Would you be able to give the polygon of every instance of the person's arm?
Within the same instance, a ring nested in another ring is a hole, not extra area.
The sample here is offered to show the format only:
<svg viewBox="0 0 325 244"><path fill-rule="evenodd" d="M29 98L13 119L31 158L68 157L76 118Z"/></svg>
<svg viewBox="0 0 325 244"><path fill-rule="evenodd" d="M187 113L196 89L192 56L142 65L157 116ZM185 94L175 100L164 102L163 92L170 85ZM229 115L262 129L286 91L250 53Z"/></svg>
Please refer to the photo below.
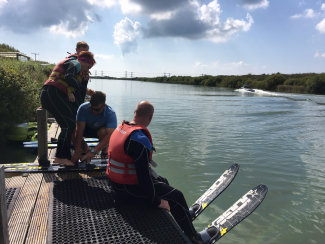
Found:
<svg viewBox="0 0 325 244"><path fill-rule="evenodd" d="M132 137L132 133L131 136L126 142L125 149L126 153L133 158L135 164L135 168L139 184L145 193L148 199L152 204L156 206L160 206L162 201L158 198L155 192L154 184L149 171L149 158L150 154L151 146L150 142L148 138L142 138L140 139L141 142ZM146 139L142 141L141 139Z"/></svg>
<svg viewBox="0 0 325 244"><path fill-rule="evenodd" d="M74 162L75 162L81 158L81 147L83 139L83 135L86 124L86 122L77 121L76 128L75 148L75 151L73 155L72 156L71 161Z"/></svg>
<svg viewBox="0 0 325 244"><path fill-rule="evenodd" d="M85 93L87 89L87 88L81 85L75 78L75 76L79 73L78 70L77 66L72 62L69 60L65 62L64 61L63 66L66 71L65 72L64 81L70 86L81 92Z"/></svg>

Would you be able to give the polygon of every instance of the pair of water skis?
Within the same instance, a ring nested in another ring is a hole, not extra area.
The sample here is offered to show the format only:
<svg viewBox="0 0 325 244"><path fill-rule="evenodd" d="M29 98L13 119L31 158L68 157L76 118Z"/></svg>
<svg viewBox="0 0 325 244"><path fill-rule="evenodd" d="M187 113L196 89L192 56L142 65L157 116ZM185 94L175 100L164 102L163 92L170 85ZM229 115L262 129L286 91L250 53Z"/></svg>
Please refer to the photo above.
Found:
<svg viewBox="0 0 325 244"><path fill-rule="evenodd" d="M38 149L38 141L29 141L27 142L23 142L24 147L30 151L33 151ZM84 138L84 139L89 147L96 147L94 146L98 145L98 139L96 138ZM51 141L48 141L48 148L56 148L57 146L57 139L53 138L51 138ZM72 144L71 147L74 147L74 144Z"/></svg>
<svg viewBox="0 0 325 244"><path fill-rule="evenodd" d="M92 159L92 161L88 164L87 165L86 160L76 163L75 166L66 166L54 163L50 163L49 165L44 166L40 166L39 163L20 163L8 164L4 164L4 168L5 173L48 173L55 172L53 173L60 172L69 172L92 171L105 171L107 167L107 159Z"/></svg>
<svg viewBox="0 0 325 244"><path fill-rule="evenodd" d="M251 214L263 201L267 193L268 189L266 185L261 184L250 190L244 195L226 211L216 219L204 230L199 233L205 243L213 244L221 238L233 228ZM228 187L229 185L233 181L239 170L239 164L233 164L230 168L225 171L219 178L189 209L193 221ZM89 171L88 167L93 168L93 170L105 170L107 166L107 160L99 159L93 159L91 164L87 165L85 161L81 163L83 165L77 165L74 167L67 167L53 164L46 170L45 168L41 169L36 166L34 167L29 164L17 164L5 165L5 172L15 172L15 169L26 169L26 172L40 173L49 172L56 172L60 171L64 172L85 170Z"/></svg>

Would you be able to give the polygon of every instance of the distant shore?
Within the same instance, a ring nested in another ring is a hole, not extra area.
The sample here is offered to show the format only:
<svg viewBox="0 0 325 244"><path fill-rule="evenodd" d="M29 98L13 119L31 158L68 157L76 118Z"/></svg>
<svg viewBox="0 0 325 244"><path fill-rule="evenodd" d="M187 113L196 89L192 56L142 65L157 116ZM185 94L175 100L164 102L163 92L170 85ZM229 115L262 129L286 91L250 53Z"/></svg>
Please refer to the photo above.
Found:
<svg viewBox="0 0 325 244"><path fill-rule="evenodd" d="M261 89L267 91L286 92L290 93L313 94L325 94L325 73L318 74L316 73L286 74L277 73L275 74L268 74L254 75L250 74L239 76L228 76L224 75L214 76L206 75L197 77L185 76L174 76L168 77L166 76L150 78L142 77L124 78L120 78L105 76L91 76L92 79L103 79L126 80L134 80L146 82L171 83L172 84L199 85L203 86L236 88L241 87L245 84L247 84L253 89Z"/></svg>

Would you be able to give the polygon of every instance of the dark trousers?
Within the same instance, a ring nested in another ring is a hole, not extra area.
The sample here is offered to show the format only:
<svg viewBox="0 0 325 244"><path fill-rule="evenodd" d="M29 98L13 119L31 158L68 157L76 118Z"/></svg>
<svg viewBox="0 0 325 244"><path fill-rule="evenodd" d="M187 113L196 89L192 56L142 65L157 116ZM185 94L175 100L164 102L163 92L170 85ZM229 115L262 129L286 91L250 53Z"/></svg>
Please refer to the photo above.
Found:
<svg viewBox="0 0 325 244"><path fill-rule="evenodd" d="M156 179L152 178L155 188L155 192L159 199L167 200L170 206L170 211L177 223L187 236L192 237L197 233L193 225L187 204L182 192L170 186L167 180L160 176ZM128 202L143 203L148 201L143 191L139 185L129 185L119 184L112 182L114 188L119 197Z"/></svg>
<svg viewBox="0 0 325 244"><path fill-rule="evenodd" d="M58 138L58 143L57 148L56 157L61 158L66 158L70 160L71 158L70 145L71 147L71 136L75 129L76 125L76 115L77 111L75 107L72 106L67 95L57 88L53 86L49 85L45 85L42 89L40 99L41 97L41 103L43 108L50 112L54 117L61 128L61 132Z"/></svg>

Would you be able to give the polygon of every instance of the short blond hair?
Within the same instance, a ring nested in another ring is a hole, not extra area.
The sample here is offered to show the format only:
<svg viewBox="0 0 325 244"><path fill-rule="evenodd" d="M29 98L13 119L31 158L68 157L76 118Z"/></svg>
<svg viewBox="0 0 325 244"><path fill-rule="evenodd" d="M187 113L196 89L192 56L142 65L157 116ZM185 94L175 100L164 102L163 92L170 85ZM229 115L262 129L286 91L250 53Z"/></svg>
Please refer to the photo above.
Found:
<svg viewBox="0 0 325 244"><path fill-rule="evenodd" d="M86 42L82 41L78 41L80 42L77 42L76 48L78 49L82 47L87 48L89 48L89 46Z"/></svg>

